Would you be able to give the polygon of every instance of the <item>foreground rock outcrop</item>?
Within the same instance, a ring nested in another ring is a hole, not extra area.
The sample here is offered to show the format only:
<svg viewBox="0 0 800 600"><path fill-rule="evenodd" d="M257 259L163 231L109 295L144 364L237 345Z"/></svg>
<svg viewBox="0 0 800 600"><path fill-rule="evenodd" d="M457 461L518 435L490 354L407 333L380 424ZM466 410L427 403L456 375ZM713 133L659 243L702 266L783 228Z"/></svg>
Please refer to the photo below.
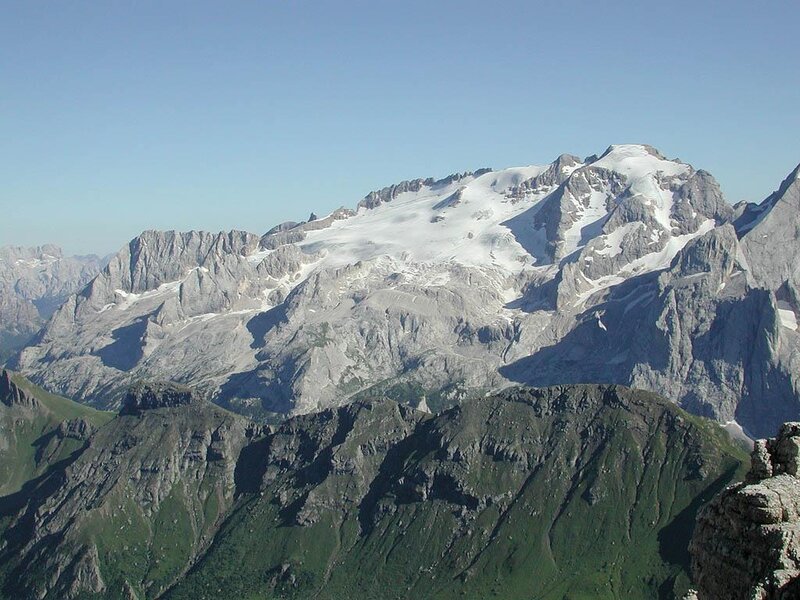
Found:
<svg viewBox="0 0 800 600"><path fill-rule="evenodd" d="M725 490L700 513L690 548L692 556L692 570L698 600L786 600L800 598L800 478L800 423L785 423L775 439L757 441L752 456L752 465L746 481Z"/></svg>

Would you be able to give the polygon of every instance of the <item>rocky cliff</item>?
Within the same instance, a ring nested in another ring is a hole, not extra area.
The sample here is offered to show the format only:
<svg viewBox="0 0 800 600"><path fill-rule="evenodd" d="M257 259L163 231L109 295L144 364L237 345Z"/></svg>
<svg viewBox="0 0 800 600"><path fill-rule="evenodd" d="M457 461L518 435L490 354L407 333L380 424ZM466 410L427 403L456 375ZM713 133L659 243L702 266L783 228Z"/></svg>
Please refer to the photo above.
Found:
<svg viewBox="0 0 800 600"><path fill-rule="evenodd" d="M697 589L694 597L700 600L788 600L800 597L800 478L800 423L785 423L776 438L757 441L752 456L752 465L745 482L727 489L716 497L700 514L690 548L692 556L692 576Z"/></svg>
<svg viewBox="0 0 800 600"><path fill-rule="evenodd" d="M667 597L686 586L687 545L696 508L736 474L740 455L720 428L692 417L651 394L611 386L567 386L540 390L514 389L493 397L467 401L434 417L388 401L361 401L342 408L290 420L252 449L245 473L250 484L234 508L224 532L188 576L167 595L171 598L236 597L262 581L264 597L327 598L561 598L570 597L615 598Z"/></svg>

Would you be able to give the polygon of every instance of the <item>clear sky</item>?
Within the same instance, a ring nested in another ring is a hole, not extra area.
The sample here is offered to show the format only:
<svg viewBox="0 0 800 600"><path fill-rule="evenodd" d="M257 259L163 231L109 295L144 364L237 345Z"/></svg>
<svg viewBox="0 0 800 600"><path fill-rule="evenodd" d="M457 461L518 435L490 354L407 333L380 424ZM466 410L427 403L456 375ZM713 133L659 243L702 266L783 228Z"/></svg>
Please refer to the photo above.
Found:
<svg viewBox="0 0 800 600"><path fill-rule="evenodd" d="M643 142L715 174L730 201L763 199L800 160L800 1L582 2L330 1L151 1L26 2L0 1L0 245L58 243L69 252L113 252L143 229L245 229L259 234L278 222L354 204L369 191L408 178L446 175L457 170L547 163L565 151L583 156L601 152L611 143Z"/></svg>

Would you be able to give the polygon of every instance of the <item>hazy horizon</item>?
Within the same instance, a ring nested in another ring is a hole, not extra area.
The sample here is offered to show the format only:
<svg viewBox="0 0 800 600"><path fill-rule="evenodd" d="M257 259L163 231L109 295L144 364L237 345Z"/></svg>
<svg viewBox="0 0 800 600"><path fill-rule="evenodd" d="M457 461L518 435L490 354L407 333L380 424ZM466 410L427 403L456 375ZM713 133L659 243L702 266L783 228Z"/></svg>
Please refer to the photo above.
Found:
<svg viewBox="0 0 800 600"><path fill-rule="evenodd" d="M260 234L283 220L304 220L312 210L321 216L339 206L353 206L368 192L405 179L444 176L458 171L548 163L564 152L585 156L602 152L610 144L645 143L715 175L729 202L763 200L798 163L800 86L795 83L800 42L793 31L800 9L796 3L777 2L765 7L737 1L718 8L682 2L658 6L623 1L610 8L583 1L564 6L507 2L488 10L477 2L407 3L393 7L360 2L321 6L283 4L224 6L216 3L111 5L80 3L46 6L10 1L0 27L5 51L0 63L0 173L2 177L0 245L58 244L68 254L111 254L144 229L248 230Z"/></svg>

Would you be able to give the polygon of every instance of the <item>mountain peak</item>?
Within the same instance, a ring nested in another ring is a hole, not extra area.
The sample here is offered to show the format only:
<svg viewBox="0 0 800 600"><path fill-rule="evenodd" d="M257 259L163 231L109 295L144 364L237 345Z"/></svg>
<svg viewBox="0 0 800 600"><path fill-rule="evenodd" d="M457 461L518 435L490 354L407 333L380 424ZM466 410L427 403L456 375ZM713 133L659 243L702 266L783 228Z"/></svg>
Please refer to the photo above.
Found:
<svg viewBox="0 0 800 600"><path fill-rule="evenodd" d="M29 408L35 408L39 406L38 400L28 394L13 380L9 371L3 369L0 375L0 402L10 407L15 406L23 406Z"/></svg>
<svg viewBox="0 0 800 600"><path fill-rule="evenodd" d="M667 160L655 147L645 144L611 144L600 157L600 160L608 156L628 157L637 156L652 156L663 160Z"/></svg>
<svg viewBox="0 0 800 600"><path fill-rule="evenodd" d="M243 233L148 234L123 249L82 295L70 298L13 364L52 389L106 406L117 406L130 382L140 378L162 378L191 383L218 403L249 415L306 412L341 404L375 392L376 384L422 390L433 411L457 398L510 381L533 382L529 369L500 370L528 356L581 355L584 333L611 338L625 320L621 313L584 324L585 315L599 313L605 298L627 297L618 289L624 286L643 321L640 342L647 352L621 348L597 380L669 389L677 401L694 401L684 375L667 362L654 361L650 347L663 330L650 312L659 272L670 268L677 254L694 240L662 283L669 288L697 290L711 323L720 294L736 299L748 320L764 297L745 304L750 256L724 226L733 216L712 176L641 144L618 144L588 162L564 153L551 163L407 181L375 192L356 210L342 210L303 222L283 225L261 237ZM737 378L759 367L737 363L718 346L702 354L699 380L710 411L729 419L748 390L720 383L711 365L725 359ZM692 346L690 323L658 347ZM574 359L576 380L594 376L586 360ZM550 381L562 383L565 366L559 362ZM770 348L758 355L770 358L781 349ZM776 235L763 238L774 253ZM763 323L773 333L774 318ZM789 308L780 307L787 323ZM786 326L778 334L795 333Z"/></svg>
<svg viewBox="0 0 800 600"><path fill-rule="evenodd" d="M748 256L749 263L756 273L759 283L775 291L787 282L794 287L800 286L800 236L798 232L800 224L800 164L782 182L779 189L758 205L749 205L738 218L735 225Z"/></svg>
<svg viewBox="0 0 800 600"><path fill-rule="evenodd" d="M640 144L629 144L625 145L611 145L598 160L591 162L591 167L602 168L620 173L630 179L638 179L651 176L659 173L665 176L674 176L687 175L693 171L692 167L677 160L670 160L666 158L657 150L651 146Z"/></svg>

